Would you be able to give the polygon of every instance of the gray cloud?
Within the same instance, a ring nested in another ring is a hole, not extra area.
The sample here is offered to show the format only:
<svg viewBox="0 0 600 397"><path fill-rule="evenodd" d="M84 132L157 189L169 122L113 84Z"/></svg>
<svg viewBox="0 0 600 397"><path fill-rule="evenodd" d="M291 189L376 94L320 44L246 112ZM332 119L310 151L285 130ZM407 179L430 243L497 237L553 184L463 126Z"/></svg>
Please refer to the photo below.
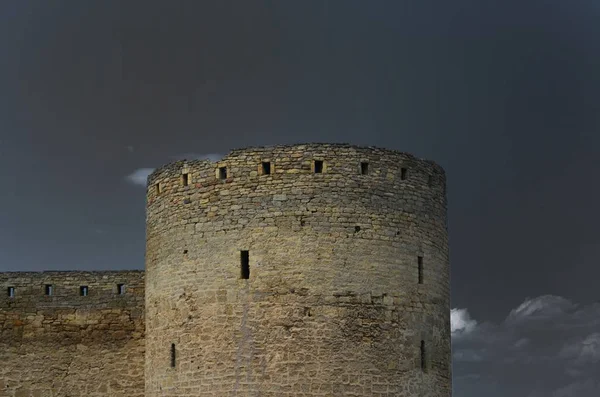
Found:
<svg viewBox="0 0 600 397"><path fill-rule="evenodd" d="M600 362L600 332L595 332L585 337L581 337L566 344L560 352L560 357L573 360L573 365L585 365L594 364Z"/></svg>
<svg viewBox="0 0 600 397"><path fill-rule="evenodd" d="M546 295L533 299L528 298L518 307L511 311L506 321L509 323L515 324L524 321L540 320L548 318L554 318L573 309L574 307L573 303L562 297L550 295Z"/></svg>
<svg viewBox="0 0 600 397"><path fill-rule="evenodd" d="M509 313L502 323L480 323L470 317L467 309L453 309L451 314L452 326L454 386L456 394L462 397L488 396L547 397L597 397L600 393L600 383L595 380L600 372L600 302L582 306L560 296L545 295L525 301Z"/></svg>
<svg viewBox="0 0 600 397"><path fill-rule="evenodd" d="M582 381L578 381L570 384L555 391L552 395L552 397L575 397L600 396L600 381L591 379L592 378Z"/></svg>

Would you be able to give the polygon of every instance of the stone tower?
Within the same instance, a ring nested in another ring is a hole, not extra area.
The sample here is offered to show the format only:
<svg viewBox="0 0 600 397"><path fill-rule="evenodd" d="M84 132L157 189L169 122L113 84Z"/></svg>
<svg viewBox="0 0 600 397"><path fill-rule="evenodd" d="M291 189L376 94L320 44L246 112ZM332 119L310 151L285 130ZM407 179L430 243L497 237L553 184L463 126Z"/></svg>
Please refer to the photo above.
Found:
<svg viewBox="0 0 600 397"><path fill-rule="evenodd" d="M304 144L234 150L217 163L201 160L173 162L158 169L148 178L147 203L146 304L146 345L145 368L146 396L406 396L449 397L451 393L451 364L449 272L445 177L443 169L434 163L397 151L340 144Z"/></svg>

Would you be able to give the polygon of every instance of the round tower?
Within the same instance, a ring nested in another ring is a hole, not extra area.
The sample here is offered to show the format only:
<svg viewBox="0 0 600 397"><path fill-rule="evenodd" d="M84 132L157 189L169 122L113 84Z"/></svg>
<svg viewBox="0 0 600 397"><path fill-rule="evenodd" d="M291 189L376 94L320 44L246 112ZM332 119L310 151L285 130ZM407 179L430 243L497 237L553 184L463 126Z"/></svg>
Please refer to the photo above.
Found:
<svg viewBox="0 0 600 397"><path fill-rule="evenodd" d="M234 150L217 163L201 160L173 162L158 169L148 177L147 202L146 297L146 396L410 396L451 397L451 359L449 273L445 173L440 166L405 153L385 149L337 144L304 144Z"/></svg>

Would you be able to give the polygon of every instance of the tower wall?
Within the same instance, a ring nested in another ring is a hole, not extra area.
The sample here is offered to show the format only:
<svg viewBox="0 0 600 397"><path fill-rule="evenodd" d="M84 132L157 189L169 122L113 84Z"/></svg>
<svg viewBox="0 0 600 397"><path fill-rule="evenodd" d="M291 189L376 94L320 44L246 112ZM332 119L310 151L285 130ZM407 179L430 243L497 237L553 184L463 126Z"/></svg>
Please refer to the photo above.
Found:
<svg viewBox="0 0 600 397"><path fill-rule="evenodd" d="M140 397L144 395L144 273L139 271L73 272L16 272L0 273L0 397L61 397L72 396ZM81 286L87 286L87 296L81 296ZM51 295L47 295L46 285L52 285ZM122 294L118 290L119 283L123 285Z"/></svg>
<svg viewBox="0 0 600 397"><path fill-rule="evenodd" d="M206 161L180 161L157 169L148 179L147 206L146 303L146 396L416 396L447 397L451 395L449 271L446 219L445 175L440 166L407 154L383 149L323 144L309 144L234 150L217 164ZM249 279L242 278L241 250L248 251ZM419 281L419 257L422 257L422 285ZM266 175L262 162L270 162L270 174ZM360 163L368 163L366 176Z"/></svg>

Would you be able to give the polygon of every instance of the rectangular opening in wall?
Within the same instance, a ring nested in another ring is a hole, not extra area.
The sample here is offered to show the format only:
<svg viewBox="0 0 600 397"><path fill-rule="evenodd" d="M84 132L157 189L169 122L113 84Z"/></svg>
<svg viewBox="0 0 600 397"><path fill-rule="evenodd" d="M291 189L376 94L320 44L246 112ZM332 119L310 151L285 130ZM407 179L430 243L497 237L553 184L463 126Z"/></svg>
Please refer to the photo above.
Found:
<svg viewBox="0 0 600 397"><path fill-rule="evenodd" d="M270 175L271 173L271 163L269 162L262 162L262 174L265 175Z"/></svg>
<svg viewBox="0 0 600 397"><path fill-rule="evenodd" d="M80 296L88 296L88 286L80 286Z"/></svg>
<svg viewBox="0 0 600 397"><path fill-rule="evenodd" d="M425 341L423 340L421 340L420 345L420 354L421 368L425 373L427 370L426 351L425 345Z"/></svg>
<svg viewBox="0 0 600 397"><path fill-rule="evenodd" d="M155 190L157 195L161 194L161 188L160 183L156 183L158 184L155 184Z"/></svg>
<svg viewBox="0 0 600 397"><path fill-rule="evenodd" d="M361 174L364 175L368 175L369 171L369 163L367 162L361 162Z"/></svg>
<svg viewBox="0 0 600 397"><path fill-rule="evenodd" d="M49 296L53 295L53 285L49 284L46 284L45 287L45 295Z"/></svg>
<svg viewBox="0 0 600 397"><path fill-rule="evenodd" d="M401 168L401 180L406 180L407 176L407 168Z"/></svg>
<svg viewBox="0 0 600 397"><path fill-rule="evenodd" d="M249 279L250 268L249 267L249 251L245 250L240 251L241 269L241 278L244 279Z"/></svg>
<svg viewBox="0 0 600 397"><path fill-rule="evenodd" d="M7 290L7 296L10 298L14 298L15 296L15 287L8 287Z"/></svg>
<svg viewBox="0 0 600 397"><path fill-rule="evenodd" d="M428 187L431 187L433 183L433 177L432 175L428 175L428 183L427 181Z"/></svg>
<svg viewBox="0 0 600 397"><path fill-rule="evenodd" d="M117 293L120 295L124 295L125 293L125 285L123 284L117 284Z"/></svg>
<svg viewBox="0 0 600 397"><path fill-rule="evenodd" d="M422 256L418 256L418 282L419 284L423 284L423 258Z"/></svg>
<svg viewBox="0 0 600 397"><path fill-rule="evenodd" d="M183 173L181 178L182 186L188 186L189 184L189 174L185 173Z"/></svg>
<svg viewBox="0 0 600 397"><path fill-rule="evenodd" d="M227 168L225 167L219 167L219 179L223 180L227 179Z"/></svg>
<svg viewBox="0 0 600 397"><path fill-rule="evenodd" d="M174 343L171 344L170 355L170 364L171 368L175 368L176 364L176 348Z"/></svg>
<svg viewBox="0 0 600 397"><path fill-rule="evenodd" d="M321 160L315 160L314 163L314 173L322 173L323 171L323 161Z"/></svg>

